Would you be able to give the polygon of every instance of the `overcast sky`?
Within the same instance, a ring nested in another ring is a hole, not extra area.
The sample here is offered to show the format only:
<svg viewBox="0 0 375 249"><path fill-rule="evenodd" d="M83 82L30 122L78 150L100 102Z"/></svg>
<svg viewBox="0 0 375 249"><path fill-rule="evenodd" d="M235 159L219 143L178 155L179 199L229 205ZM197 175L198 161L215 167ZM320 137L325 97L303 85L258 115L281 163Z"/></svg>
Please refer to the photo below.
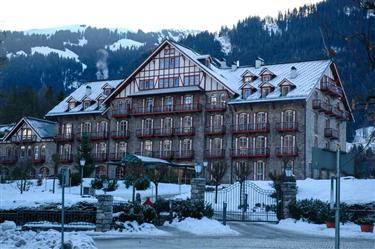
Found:
<svg viewBox="0 0 375 249"><path fill-rule="evenodd" d="M301 6L307 3L315 3L321 0L206 0L112 0L2 0L0 15L0 30L25 30L37 28L43 28L56 27L77 24L84 24L99 27L114 27L127 28L133 30L141 29L145 31L154 31L166 28L203 30L218 31L222 25L230 26L251 15L268 16L276 16L279 11L283 12L288 9Z"/></svg>

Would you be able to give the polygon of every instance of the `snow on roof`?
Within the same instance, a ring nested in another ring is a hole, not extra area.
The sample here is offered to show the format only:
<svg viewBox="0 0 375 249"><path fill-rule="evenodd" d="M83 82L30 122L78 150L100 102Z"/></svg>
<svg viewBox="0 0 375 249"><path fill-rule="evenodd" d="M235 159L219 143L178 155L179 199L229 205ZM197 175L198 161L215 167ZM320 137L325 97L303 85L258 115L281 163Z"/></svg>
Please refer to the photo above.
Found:
<svg viewBox="0 0 375 249"><path fill-rule="evenodd" d="M138 42L133 40L124 38L125 39L121 39L112 44L108 46L105 47L108 48L112 51L116 51L120 49L121 48L138 48L146 44L144 43Z"/></svg>
<svg viewBox="0 0 375 249"><path fill-rule="evenodd" d="M41 138L51 138L56 136L57 134L57 123L55 122L50 121L36 118L32 117L24 117L25 121L36 131Z"/></svg>
<svg viewBox="0 0 375 249"><path fill-rule="evenodd" d="M203 91L203 89L201 87L197 86L185 86L187 87L168 88L155 89L146 91L141 91L130 94L127 96L134 96L132 97L139 96L150 95L155 94L153 95L160 94L171 93L175 93L190 92Z"/></svg>
<svg viewBox="0 0 375 249"><path fill-rule="evenodd" d="M79 114L100 113L105 110L105 106L102 105L98 106L97 102L92 100L92 105L84 110L82 104L79 103L74 109L68 110L68 100L72 98L76 100L80 100L87 95L86 89L87 85L91 87L91 94L86 96L93 100L96 100L103 92L102 88L105 84L109 84L112 88L116 88L123 80L122 79L118 80L111 80L92 82L87 83L82 85L68 96L51 110L45 116L57 116L64 115Z"/></svg>
<svg viewBox="0 0 375 249"><path fill-rule="evenodd" d="M260 86L262 82L260 78L253 81L252 84L258 91L250 95L246 100L239 97L229 103L257 102L264 101L286 100L293 99L306 99L315 87L327 68L331 64L331 60L319 60L315 61L311 61L291 63L268 65L259 68L251 67L242 67L238 68L234 71L230 69L218 69L223 75L235 81L237 86L243 85L241 75L247 70L256 75L258 75L266 68L275 74L275 77L268 82L274 86L276 86L285 79L295 85L295 89L291 91L285 96L281 96L281 89L277 87L265 97L261 97ZM297 68L298 72L298 76L294 78L290 78L290 71L293 66Z"/></svg>

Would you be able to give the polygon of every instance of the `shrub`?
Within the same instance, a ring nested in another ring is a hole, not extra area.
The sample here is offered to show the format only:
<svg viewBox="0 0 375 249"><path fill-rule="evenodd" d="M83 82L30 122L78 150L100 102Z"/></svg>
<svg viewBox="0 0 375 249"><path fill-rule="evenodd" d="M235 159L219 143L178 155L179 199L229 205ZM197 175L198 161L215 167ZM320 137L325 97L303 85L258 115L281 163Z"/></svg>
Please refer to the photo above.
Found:
<svg viewBox="0 0 375 249"><path fill-rule="evenodd" d="M76 186L80 185L81 181L81 177L79 173L73 173L70 175L70 179L71 183L70 181L71 186ZM60 174L58 176L59 184L61 187L61 179L62 175Z"/></svg>
<svg viewBox="0 0 375 249"><path fill-rule="evenodd" d="M91 181L91 187L95 189L102 189L103 187L103 180L99 178L95 178L95 179Z"/></svg>
<svg viewBox="0 0 375 249"><path fill-rule="evenodd" d="M106 190L108 192L110 192L115 191L118 187L117 180L113 179L114 180L110 180L108 184L108 186Z"/></svg>
<svg viewBox="0 0 375 249"><path fill-rule="evenodd" d="M366 216L359 218L355 220L355 223L359 225L373 225L375 221L375 215L366 215Z"/></svg>
<svg viewBox="0 0 375 249"><path fill-rule="evenodd" d="M135 176L131 175L128 175L125 177L124 184L127 190L130 186L132 186L135 180L136 180Z"/></svg>
<svg viewBox="0 0 375 249"><path fill-rule="evenodd" d="M157 224L157 214L156 210L152 207L148 206L144 206L140 204L136 203L129 202L116 209L116 211L121 212L123 213L117 218L114 218L114 221L126 222L127 221L136 221L140 224L144 223L145 222Z"/></svg>
<svg viewBox="0 0 375 249"><path fill-rule="evenodd" d="M136 189L137 190L145 190L149 188L150 186L150 181L148 177L141 177L137 179L134 182L134 186Z"/></svg>

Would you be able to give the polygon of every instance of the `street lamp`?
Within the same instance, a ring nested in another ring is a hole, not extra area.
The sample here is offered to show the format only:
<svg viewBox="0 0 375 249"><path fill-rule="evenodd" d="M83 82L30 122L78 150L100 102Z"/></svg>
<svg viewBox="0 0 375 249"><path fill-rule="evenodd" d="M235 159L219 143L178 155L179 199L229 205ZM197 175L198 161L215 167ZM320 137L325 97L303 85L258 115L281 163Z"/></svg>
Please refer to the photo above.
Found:
<svg viewBox="0 0 375 249"><path fill-rule="evenodd" d="M103 189L106 196L107 189L109 185L109 184L107 179L104 179L103 184Z"/></svg>
<svg viewBox="0 0 375 249"><path fill-rule="evenodd" d="M195 163L195 166L194 166L196 174L198 175L196 176L199 176L202 170L202 165L198 163Z"/></svg>
<svg viewBox="0 0 375 249"><path fill-rule="evenodd" d="M85 165L86 161L83 157L80 161L80 164L81 168L80 166L81 176L81 182L80 191L80 195L83 196L83 169Z"/></svg>
<svg viewBox="0 0 375 249"><path fill-rule="evenodd" d="M288 165L285 170L285 175L288 177L292 177L293 173L292 168Z"/></svg>

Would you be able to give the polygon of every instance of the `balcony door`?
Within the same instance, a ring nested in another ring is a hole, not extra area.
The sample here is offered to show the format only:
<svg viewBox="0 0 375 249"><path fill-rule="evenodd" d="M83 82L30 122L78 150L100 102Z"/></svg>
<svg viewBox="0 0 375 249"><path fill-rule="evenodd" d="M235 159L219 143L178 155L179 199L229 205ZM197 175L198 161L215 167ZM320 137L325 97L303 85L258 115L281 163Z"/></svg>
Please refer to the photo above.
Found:
<svg viewBox="0 0 375 249"><path fill-rule="evenodd" d="M124 121L119 122L118 127L118 135L125 135L128 129L127 125L128 127L128 125L127 121L123 120Z"/></svg>
<svg viewBox="0 0 375 249"><path fill-rule="evenodd" d="M287 135L281 138L283 139L281 140L282 144L281 148L283 153L287 153L289 154L293 152L295 145L295 136L289 135Z"/></svg>
<svg viewBox="0 0 375 249"><path fill-rule="evenodd" d="M172 133L173 119L171 117L167 117L163 119L162 120L162 133L165 134L170 134Z"/></svg>
<svg viewBox="0 0 375 249"><path fill-rule="evenodd" d="M263 136L258 136L256 139L255 148L256 146L256 154L258 154L262 155L266 153L267 143L267 138Z"/></svg>
<svg viewBox="0 0 375 249"><path fill-rule="evenodd" d="M257 128L260 129L266 129L267 125L267 113L265 112L258 112L256 115L256 120Z"/></svg>
<svg viewBox="0 0 375 249"><path fill-rule="evenodd" d="M248 114L246 113L240 113L238 116L238 125L237 130L245 130L247 128L248 124Z"/></svg>
<svg viewBox="0 0 375 249"><path fill-rule="evenodd" d="M153 110L154 105L154 101L153 98L147 98L145 102L145 112L152 112Z"/></svg>
<svg viewBox="0 0 375 249"><path fill-rule="evenodd" d="M183 133L187 133L191 132L193 125L193 118L190 116L185 116L182 120L182 124L181 126L183 130Z"/></svg>
<svg viewBox="0 0 375 249"><path fill-rule="evenodd" d="M192 140L190 139L185 139L182 141L181 152L181 156L186 156L190 154L192 150Z"/></svg>
<svg viewBox="0 0 375 249"><path fill-rule="evenodd" d="M173 111L173 97L169 96L168 96L164 98L164 102L163 111L164 111L168 112Z"/></svg>
<svg viewBox="0 0 375 249"><path fill-rule="evenodd" d="M239 139L238 137L237 145L238 153L241 154L246 154L249 148L248 138L246 137L240 137Z"/></svg>
<svg viewBox="0 0 375 249"><path fill-rule="evenodd" d="M153 119L145 119L143 125L143 134L147 135L151 135L153 130Z"/></svg>
<svg viewBox="0 0 375 249"><path fill-rule="evenodd" d="M143 142L143 146L142 155L150 157L152 157L152 142L153 141L147 140Z"/></svg>

